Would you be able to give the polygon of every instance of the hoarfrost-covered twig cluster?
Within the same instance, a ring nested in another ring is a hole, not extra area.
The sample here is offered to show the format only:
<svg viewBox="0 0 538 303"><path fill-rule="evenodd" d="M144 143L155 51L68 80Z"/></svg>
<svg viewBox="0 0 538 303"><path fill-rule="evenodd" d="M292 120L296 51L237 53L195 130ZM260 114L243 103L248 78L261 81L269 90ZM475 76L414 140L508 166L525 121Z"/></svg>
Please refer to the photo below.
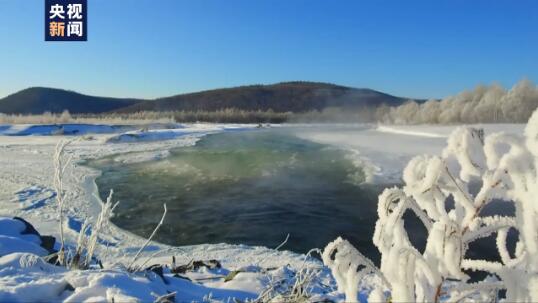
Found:
<svg viewBox="0 0 538 303"><path fill-rule="evenodd" d="M153 238L156 234L157 232L164 222L167 212L167 208L166 204L163 204L164 211L160 221L159 222L149 237L133 257L130 262L128 266L128 270L132 272L141 270L140 266L135 266L135 262L139 259L138 258L143 251L151 242ZM145 262L144 261L143 265L147 263Z"/></svg>
<svg viewBox="0 0 538 303"><path fill-rule="evenodd" d="M104 227L109 221L113 214L114 210L120 202L112 203L113 190L111 190L107 199L105 203L101 205L101 211L97 219L89 237L87 240L87 246L86 259L83 265L84 268L88 267L90 264L95 251L96 246L98 237Z"/></svg>
<svg viewBox="0 0 538 303"><path fill-rule="evenodd" d="M59 228L60 230L60 249L58 253L58 262L63 265L65 262L65 244L64 231L63 212L65 201L65 195L63 187L63 178L65 171L69 164L72 159L71 157L65 157L64 153L66 146L70 144L73 141L66 140L62 140L57 143L53 161L54 165L54 178L53 183L56 193L56 198L58 205Z"/></svg>
<svg viewBox="0 0 538 303"><path fill-rule="evenodd" d="M268 286L256 299L251 302L256 303L267 303L274 302L283 303L312 302L312 290L316 287L320 287L314 282L318 280L321 272L321 268L307 266L307 261L313 253L321 253L320 249L313 249L306 253L302 265L296 270L292 270L287 266L274 269L272 274L268 274ZM289 237L289 234L285 241L286 242Z"/></svg>
<svg viewBox="0 0 538 303"><path fill-rule="evenodd" d="M379 196L378 215L373 240L382 255L381 265L379 270L346 241L339 238L327 246L323 255L324 262L331 270L338 284L340 291L346 293L346 301L357 301L357 282L366 274L378 275L381 279L370 295L370 301L415 302L461 301L473 296L483 299L498 299L498 289L506 290L506 302L538 302L538 110L531 117L522 136L500 133L487 136L479 129L460 127L452 133L441 156L418 156L410 161L403 173L404 187L387 189ZM495 234L499 261L470 259L466 254L471 242ZM422 222L428 234L426 246L423 253L412 244L404 224L403 214L407 211L413 211ZM515 209L515 216L484 216L481 211L495 199L512 204ZM507 236L510 228L519 232L516 247L511 252L507 247ZM483 271L490 274L487 278L473 284L465 271Z"/></svg>
<svg viewBox="0 0 538 303"><path fill-rule="evenodd" d="M87 268L90 266L95 250L99 234L112 216L114 210L119 202L113 203L112 198L113 193L111 190L106 202L101 205L101 210L96 221L92 226L88 219L84 221L80 229L74 253L66 252L64 233L64 220L65 194L63 186L63 180L65 171L73 157L65 155L65 148L76 140L62 140L58 142L54 156L54 166L55 170L54 177L54 187L57 194L58 211L60 235L60 249L57 254L57 259L59 264L75 269ZM90 234L88 236L88 230L91 230Z"/></svg>

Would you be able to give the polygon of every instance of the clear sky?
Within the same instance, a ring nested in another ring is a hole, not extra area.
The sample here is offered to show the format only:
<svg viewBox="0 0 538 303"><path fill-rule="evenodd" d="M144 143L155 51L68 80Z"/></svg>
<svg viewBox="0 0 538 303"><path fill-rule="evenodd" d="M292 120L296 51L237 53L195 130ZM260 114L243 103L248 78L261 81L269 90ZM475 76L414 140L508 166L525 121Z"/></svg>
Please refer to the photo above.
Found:
<svg viewBox="0 0 538 303"><path fill-rule="evenodd" d="M95 95L151 98L220 87L294 80L322 81L357 87L368 87L401 96L414 97L443 97L480 84L498 82L507 87L525 77L538 82L538 1L490 0L403 1L275 0L169 0L88 0L88 42L44 42L44 0L0 0L0 97L31 86L58 87Z"/></svg>

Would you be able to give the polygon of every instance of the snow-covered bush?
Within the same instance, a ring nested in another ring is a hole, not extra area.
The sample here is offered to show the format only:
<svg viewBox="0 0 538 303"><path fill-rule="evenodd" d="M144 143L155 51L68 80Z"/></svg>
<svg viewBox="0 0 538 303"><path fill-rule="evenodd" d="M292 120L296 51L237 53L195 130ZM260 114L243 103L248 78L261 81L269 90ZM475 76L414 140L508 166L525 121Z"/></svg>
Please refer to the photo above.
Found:
<svg viewBox="0 0 538 303"><path fill-rule="evenodd" d="M403 174L404 186L400 188L388 188L379 196L378 215L373 240L382 255L379 271L346 241L340 238L326 247L323 256L324 263L331 269L341 291L346 293L346 301L357 301L357 280L369 273L379 276L379 281L370 294L372 301L413 302L457 301L472 298L482 300L498 300L498 290L506 290L506 302L538 302L538 111L534 111L522 136L499 133L485 137L482 130L462 127L455 130L448 139L448 144L441 156L418 156L410 161ZM495 235L499 261L471 259L466 253L472 241ZM406 211L413 211L421 221L428 233L425 249L421 251L411 243L408 232L405 227L403 216ZM511 203L516 211L514 216L495 215L489 216L482 214L483 209L494 200ZM510 228L519 232L516 247L510 251L507 247L507 236ZM471 270L490 273L484 280L471 283L468 274Z"/></svg>

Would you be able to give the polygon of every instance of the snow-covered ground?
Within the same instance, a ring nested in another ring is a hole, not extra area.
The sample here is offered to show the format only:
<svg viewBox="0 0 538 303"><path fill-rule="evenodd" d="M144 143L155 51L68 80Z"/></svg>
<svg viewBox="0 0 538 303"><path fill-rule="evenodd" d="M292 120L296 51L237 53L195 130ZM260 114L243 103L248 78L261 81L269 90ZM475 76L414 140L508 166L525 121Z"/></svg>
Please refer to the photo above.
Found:
<svg viewBox="0 0 538 303"><path fill-rule="evenodd" d="M151 272L127 273L123 268L146 241L109 223L98 240L97 254L105 269L69 270L50 265L34 256L47 254L33 235L24 234L24 226L17 221L6 218L21 217L31 223L41 235L51 235L58 238L58 211L53 188L53 156L56 143L66 137L54 127L47 131L35 126L12 127L3 125L0 129L0 216L6 217L0 221L0 301L74 301L152 301L169 293L175 293L176 302L214 300L228 301L231 297L242 300L255 298L266 291L291 288L297 273L312 270L317 272L310 285L312 294L319 299L343 300L343 296L337 292L329 271L318 261L285 250L224 244L191 246L175 248L152 242L143 254L153 257L146 265L170 264L174 255L178 266L194 261L218 260L223 267L211 269L203 267L182 274L183 278L174 277L168 268L164 270L164 279ZM115 155L114 160L124 162L145 161L166 156L171 148L191 145L204 135L223 131L256 130L254 125L190 124L167 129L148 129L119 132L106 127L82 126L70 130L70 134L86 134L70 138L75 140L65 151L73 158L65 172L64 187L66 194L65 217L66 241L71 246L75 245L79 231L85 219L98 217L101 203L94 181L99 172L81 165L81 161ZM302 138L351 150L366 170L371 182L398 182L405 165L412 156L425 153L438 154L446 144L446 139L454 126L419 126L393 127L368 125L364 126L324 126L289 128ZM485 125L486 133L499 130L522 134L524 125ZM225 282L224 277L235 270L241 271L233 280ZM17 251L33 254L11 253Z"/></svg>
<svg viewBox="0 0 538 303"><path fill-rule="evenodd" d="M108 224L98 240L97 255L106 270L70 271L43 263L33 255L23 254L5 254L19 251L43 256L48 253L38 245L40 241L30 235L18 235L24 230L19 222L6 219L17 216L29 221L42 235L51 235L59 239L56 194L53 189L53 156L56 144L66 136L42 132L43 128L29 126L16 128L25 136L13 136L13 128L3 128L10 135L0 136L0 216L4 217L0 222L0 302L61 301L79 302L87 300L93 301L122 302L136 299L146 302L175 291L176 302L214 300L228 301L231 297L241 300L256 298L273 285L272 281L286 280L280 287L293 282L293 275L299 268L320 269L319 277L315 283L330 285L329 275L320 262L310 259L305 263L305 257L288 251L277 251L269 248L222 244L193 246L174 248L152 242L145 250L144 255L152 256L147 266L155 264L170 264L174 255L177 265L185 265L192 261L218 260L223 268L209 269L202 267L182 274L183 278L174 277L170 270L164 270L165 281L148 272L129 274L121 267L127 264L146 240ZM66 242L71 246L75 245L80 228L86 218L97 218L102 202L98 196L94 180L98 172L80 164L81 160L114 155L116 160L125 162L144 161L166 156L169 149L182 146L193 145L200 137L210 133L254 129L254 125L231 125L195 124L175 129L129 131L125 133L90 134L78 137L68 137L76 140L67 148L66 153L73 158L65 172L64 187L66 194L65 221ZM241 272L232 280L224 283L224 277L237 269ZM40 130L39 135L28 134L29 129ZM80 133L90 133L84 126Z"/></svg>
<svg viewBox="0 0 538 303"><path fill-rule="evenodd" d="M356 159L365 170L368 181L376 183L400 183L403 170L411 158L417 155L423 154L438 155L446 145L447 139L450 134L457 126L422 125L418 126L389 126L377 125L351 126L337 125L339 126L313 127L305 127L296 133L299 137L320 143L328 144L348 149L356 155ZM512 133L522 135L525 124L485 124L483 125L472 125L470 127L483 128L486 134L497 132Z"/></svg>

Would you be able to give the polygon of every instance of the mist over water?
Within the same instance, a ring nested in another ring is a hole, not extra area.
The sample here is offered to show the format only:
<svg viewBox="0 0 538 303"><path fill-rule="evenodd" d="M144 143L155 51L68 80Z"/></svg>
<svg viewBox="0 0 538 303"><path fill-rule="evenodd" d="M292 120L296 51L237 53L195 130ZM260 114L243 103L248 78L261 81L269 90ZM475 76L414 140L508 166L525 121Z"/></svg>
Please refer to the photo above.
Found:
<svg viewBox="0 0 538 303"><path fill-rule="evenodd" d="M300 139L283 130L264 130L215 134L204 137L194 146L174 149L168 158L150 162L130 164L117 163L111 158L94 161L89 164L103 171L102 175L96 181L102 199L113 187L115 200L121 201L113 219L115 224L138 235L148 236L160 218L163 203L167 203L168 215L156 238L160 242L175 245L185 245L207 243L223 243L258 245L275 247L290 234L290 238L284 249L300 252L305 252L316 247L322 248L339 235L348 238L367 255L377 259L377 251L371 240L376 218L377 197L383 186L361 185L364 175L350 154L342 150Z"/></svg>
<svg viewBox="0 0 538 303"><path fill-rule="evenodd" d="M350 152L301 139L292 134L302 131L298 128L291 131L279 129L227 132L205 136L194 146L174 149L168 158L148 162L128 164L116 160L114 156L91 161L87 164L103 172L96 180L101 198L106 199L110 190L114 188L114 200L120 200L113 222L122 228L144 237L148 237L163 214L162 204L166 202L169 212L155 239L160 242L176 246L209 243L222 243L256 245L276 248L290 234L289 240L283 249L304 253L313 248L323 248L338 236L346 238L364 254L379 265L380 256L372 241L377 214L377 197L384 188L394 186L390 184L363 184L364 174ZM411 241L419 251L424 251L427 232L415 215L409 211L404 215L405 225ZM495 239L486 238L478 241L470 247L466 256L483 258L494 261L500 258L495 252ZM484 215L510 215L515 210L507 209L503 201L497 201L484 210ZM511 231L508 238L509 245L514 246L517 236Z"/></svg>

